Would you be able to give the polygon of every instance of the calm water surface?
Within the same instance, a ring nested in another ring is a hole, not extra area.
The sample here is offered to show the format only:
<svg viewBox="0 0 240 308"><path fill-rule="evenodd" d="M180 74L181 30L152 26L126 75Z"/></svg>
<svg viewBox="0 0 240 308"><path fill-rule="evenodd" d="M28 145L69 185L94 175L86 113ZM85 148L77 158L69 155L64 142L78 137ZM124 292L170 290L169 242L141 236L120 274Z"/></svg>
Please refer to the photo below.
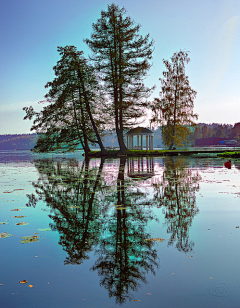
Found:
<svg viewBox="0 0 240 308"><path fill-rule="evenodd" d="M232 161L232 169L224 168L224 160L216 158L187 158L181 157L163 158L84 160L81 153L58 155L38 155L25 151L0 151L0 308L43 307L81 307L86 308L121 307L239 307L240 291L240 160ZM25 279L27 283L19 283Z"/></svg>

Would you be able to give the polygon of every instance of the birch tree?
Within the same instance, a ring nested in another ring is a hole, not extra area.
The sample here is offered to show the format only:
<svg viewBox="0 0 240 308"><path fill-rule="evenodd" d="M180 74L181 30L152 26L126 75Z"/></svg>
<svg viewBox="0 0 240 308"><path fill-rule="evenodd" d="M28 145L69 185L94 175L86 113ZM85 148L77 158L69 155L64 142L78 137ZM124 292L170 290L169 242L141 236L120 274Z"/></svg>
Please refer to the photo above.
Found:
<svg viewBox="0 0 240 308"><path fill-rule="evenodd" d="M173 146L178 146L183 144L188 141L188 137L191 133L191 127L195 125L195 121L199 116L193 112L194 102L197 92L191 88L188 77L185 73L185 66L190 60L188 53L189 52L181 51L174 53L170 60L170 61L162 59L166 69L163 73L163 77L159 79L161 82L161 90L159 98L155 98L152 104L153 117L151 121L162 125L163 140L164 144L169 147L169 150L173 149Z"/></svg>

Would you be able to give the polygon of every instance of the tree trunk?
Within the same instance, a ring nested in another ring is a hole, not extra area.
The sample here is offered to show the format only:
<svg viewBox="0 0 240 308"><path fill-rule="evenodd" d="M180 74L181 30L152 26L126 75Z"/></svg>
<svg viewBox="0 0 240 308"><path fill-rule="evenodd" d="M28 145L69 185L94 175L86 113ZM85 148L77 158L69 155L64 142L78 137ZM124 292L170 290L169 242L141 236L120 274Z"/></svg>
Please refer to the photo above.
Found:
<svg viewBox="0 0 240 308"><path fill-rule="evenodd" d="M176 131L176 115L177 103L177 99L178 83L178 76L176 79L175 89L174 104L174 112L173 125L173 129L172 140L170 145L169 150L172 150L174 144ZM178 75L178 61L177 63L177 77Z"/></svg>
<svg viewBox="0 0 240 308"><path fill-rule="evenodd" d="M125 145L123 137L123 92L122 85L123 81L122 74L122 53L121 38L120 40L121 35L119 34L120 38L119 36L119 73L118 79L119 89L119 128L118 139L121 153L125 153L127 149L127 148ZM120 20L122 23L122 16L120 16ZM121 29L118 30L121 31Z"/></svg>
<svg viewBox="0 0 240 308"><path fill-rule="evenodd" d="M107 153L102 142L100 135L99 135L97 127L93 118L92 113L91 111L89 102L86 94L85 87L83 81L81 77L80 70L78 70L78 74L81 84L83 90L83 94L85 102L86 109L90 119L92 125L97 139L99 145L101 150L102 154L106 154Z"/></svg>
<svg viewBox="0 0 240 308"><path fill-rule="evenodd" d="M73 99L73 104L74 112L74 116L78 132L78 135L83 148L85 153L86 153L86 154L90 152L90 147L89 149L88 141L86 137L86 135L83 129L83 141L81 136L80 133L80 129L77 117L76 110L75 102L74 101L74 97Z"/></svg>

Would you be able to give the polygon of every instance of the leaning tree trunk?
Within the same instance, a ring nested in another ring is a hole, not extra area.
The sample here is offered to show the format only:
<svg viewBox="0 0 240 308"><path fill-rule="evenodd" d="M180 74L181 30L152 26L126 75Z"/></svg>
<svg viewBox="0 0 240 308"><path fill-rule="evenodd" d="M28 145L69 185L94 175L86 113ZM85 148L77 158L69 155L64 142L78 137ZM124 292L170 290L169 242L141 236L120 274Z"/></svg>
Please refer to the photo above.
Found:
<svg viewBox="0 0 240 308"><path fill-rule="evenodd" d="M106 154L107 153L105 148L103 144L100 136L96 125L94 120L92 114L89 102L88 97L87 98L85 87L83 81L81 77L80 70L78 70L78 74L81 84L83 92L84 99L86 108L88 114L93 128L99 145L101 150L102 154Z"/></svg>

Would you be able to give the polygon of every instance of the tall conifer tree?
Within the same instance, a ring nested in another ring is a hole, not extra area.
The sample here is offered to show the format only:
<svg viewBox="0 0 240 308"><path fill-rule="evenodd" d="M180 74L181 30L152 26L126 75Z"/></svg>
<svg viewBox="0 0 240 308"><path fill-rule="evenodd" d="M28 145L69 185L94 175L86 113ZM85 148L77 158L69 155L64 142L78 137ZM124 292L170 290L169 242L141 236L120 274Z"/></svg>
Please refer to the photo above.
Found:
<svg viewBox="0 0 240 308"><path fill-rule="evenodd" d="M99 131L99 121L95 120L93 115L99 112L97 101L101 99L100 92L93 68L88 64L81 51L77 51L76 47L72 46L58 47L58 51L61 56L61 58L53 69L56 76L52 82L48 82L45 87L50 89L45 96L49 104L39 113L34 112L32 108L24 108L27 113L25 119L35 117L34 123L32 127L41 135L37 142L36 149L41 151L45 151L66 145L71 148L75 148L80 142L86 154L90 151L88 141L98 143L103 154L106 152L102 143Z"/></svg>
<svg viewBox="0 0 240 308"><path fill-rule="evenodd" d="M115 121L115 127L121 152L125 152L126 148L123 137L124 129L128 128L135 124L137 118L143 117L146 104L146 99L150 94L152 89L146 87L142 82L151 66L150 61L152 57L153 47L153 40L149 40L149 35L143 36L139 34L140 29L140 25L135 23L130 17L126 16L126 9L120 8L115 4L111 4L106 11L101 11L101 17L93 26L93 32L90 39L86 39L85 41L91 49L93 53L91 58L95 64L95 68L99 73L100 78L103 82L105 91L111 101L109 110L109 114L113 116Z"/></svg>

